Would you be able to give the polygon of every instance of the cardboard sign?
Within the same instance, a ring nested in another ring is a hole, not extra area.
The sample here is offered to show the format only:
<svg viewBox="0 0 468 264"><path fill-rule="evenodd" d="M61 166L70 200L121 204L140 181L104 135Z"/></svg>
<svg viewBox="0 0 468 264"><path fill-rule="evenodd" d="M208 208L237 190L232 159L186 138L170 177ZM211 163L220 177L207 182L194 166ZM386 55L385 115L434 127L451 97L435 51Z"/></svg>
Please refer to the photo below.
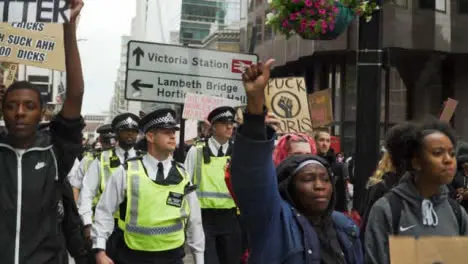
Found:
<svg viewBox="0 0 468 264"><path fill-rule="evenodd" d="M183 119L197 120L201 121L205 120L211 111L218 107L225 106L238 107L241 103L238 101L232 100L225 98L198 94L192 93L187 93L184 104Z"/></svg>
<svg viewBox="0 0 468 264"><path fill-rule="evenodd" d="M3 83L6 88L8 88L14 82L16 78L16 74L18 70L18 64L17 64L11 63L13 64L9 64L7 69L4 71L3 76Z"/></svg>
<svg viewBox="0 0 468 264"><path fill-rule="evenodd" d="M309 95L309 99L311 114L312 128L316 128L325 126L333 122L333 113L331 95L331 89L322 90L312 93L314 94Z"/></svg>
<svg viewBox="0 0 468 264"><path fill-rule="evenodd" d="M290 78L286 78L270 79L265 91L265 100L268 110L278 117L281 123L280 127L278 129L277 133L287 133L308 132L312 131L312 127L305 83L304 77L292 77Z"/></svg>
<svg viewBox="0 0 468 264"><path fill-rule="evenodd" d="M70 0L0 0L0 16L2 22L34 22L57 23L65 23L69 22L70 16Z"/></svg>
<svg viewBox="0 0 468 264"><path fill-rule="evenodd" d="M36 22L38 23L0 23L0 61L22 64L38 67L52 69L60 71L65 71L65 64L63 36L63 26L59 24L49 24Z"/></svg>
<svg viewBox="0 0 468 264"><path fill-rule="evenodd" d="M458 104L458 101L451 98L448 98L444 105L444 108L440 116L440 120L448 122L451 120L455 112L456 108Z"/></svg>
<svg viewBox="0 0 468 264"><path fill-rule="evenodd" d="M389 239L390 255L391 263L394 264L444 264L461 264L466 263L466 252L468 252L468 237L421 237L417 239L413 237L397 237L391 236Z"/></svg>

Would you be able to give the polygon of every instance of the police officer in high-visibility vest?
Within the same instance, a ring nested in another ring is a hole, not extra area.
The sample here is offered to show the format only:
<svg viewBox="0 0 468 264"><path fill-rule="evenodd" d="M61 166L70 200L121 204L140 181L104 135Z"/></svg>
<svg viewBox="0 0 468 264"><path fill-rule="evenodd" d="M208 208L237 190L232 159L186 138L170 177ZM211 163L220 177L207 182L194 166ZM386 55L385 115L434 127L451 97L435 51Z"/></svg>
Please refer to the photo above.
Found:
<svg viewBox="0 0 468 264"><path fill-rule="evenodd" d="M94 208L106 186L108 180L114 171L129 158L135 157L137 154L133 147L136 141L138 133L138 127L139 117L131 113L124 113L115 117L112 121L112 128L116 135L117 142L115 147L104 151L92 162L84 178L78 201L78 205L79 213L82 218L85 229L85 236L90 239L91 233L91 227L94 210Z"/></svg>
<svg viewBox="0 0 468 264"><path fill-rule="evenodd" d="M102 145L102 150L100 151L85 151L79 165L77 170L69 177L69 181L73 189L75 201L78 201L79 193L82 187L82 182L85 175L87 171L93 160L99 156L101 152L103 150L107 150L112 148L114 144L115 140L115 135L112 128L110 124L106 124L99 127L96 131L99 135L98 140Z"/></svg>
<svg viewBox="0 0 468 264"><path fill-rule="evenodd" d="M146 155L127 160L126 166L121 166L112 176L96 208L95 219L93 226L93 246L98 264L106 264L110 263L127 264L153 263L158 264L183 264L185 241L191 249L196 264L204 264L204 245L205 241L199 204L195 191L196 187L191 184L189 176L181 165L173 160L172 155L176 147L176 139L175 132L179 129L176 124L176 113L171 109L159 109L143 117L140 123L140 129L145 133L148 151ZM114 234L109 238L114 229L113 215L118 209L120 215L118 227ZM108 256L109 244L116 245L115 256ZM107 239L116 240L106 244Z"/></svg>
<svg viewBox="0 0 468 264"><path fill-rule="evenodd" d="M220 107L213 110L208 116L208 120L211 124L211 130L212 136L207 139L203 145L197 145L192 147L189 151L186 158L185 165L187 171L191 176L194 184L198 186L197 193L202 211L202 217L206 240L205 259L205 264L239 264L242 253L242 237L237 214L236 205L225 183L225 168L231 154L231 139L233 131L234 118L235 112L233 108L229 107Z"/></svg>

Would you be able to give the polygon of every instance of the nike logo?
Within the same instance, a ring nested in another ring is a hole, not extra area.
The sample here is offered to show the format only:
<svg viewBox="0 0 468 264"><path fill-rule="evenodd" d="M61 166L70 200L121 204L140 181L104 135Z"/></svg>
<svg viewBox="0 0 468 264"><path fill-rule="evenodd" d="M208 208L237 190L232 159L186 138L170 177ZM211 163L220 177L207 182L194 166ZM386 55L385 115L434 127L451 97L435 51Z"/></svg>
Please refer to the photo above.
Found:
<svg viewBox="0 0 468 264"><path fill-rule="evenodd" d="M47 165L46 164L45 162L38 162L35 166L35 170L38 170L43 168Z"/></svg>
<svg viewBox="0 0 468 264"><path fill-rule="evenodd" d="M417 225L414 225L406 227L400 226L400 232L404 232L416 226Z"/></svg>

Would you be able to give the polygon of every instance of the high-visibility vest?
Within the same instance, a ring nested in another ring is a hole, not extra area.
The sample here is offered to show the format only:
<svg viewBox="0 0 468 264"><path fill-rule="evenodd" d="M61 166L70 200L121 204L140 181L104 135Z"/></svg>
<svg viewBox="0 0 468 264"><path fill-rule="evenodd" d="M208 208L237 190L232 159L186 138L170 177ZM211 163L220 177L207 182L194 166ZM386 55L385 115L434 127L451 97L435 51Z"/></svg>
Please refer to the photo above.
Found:
<svg viewBox="0 0 468 264"><path fill-rule="evenodd" d="M95 157L93 153L88 152L84 155L83 159L84 159L84 173L85 175L88 170L92 162L94 161Z"/></svg>
<svg viewBox="0 0 468 264"><path fill-rule="evenodd" d="M195 165L193 183L198 186L197 195L202 209L227 209L236 208L236 205L229 191L225 181L225 168L230 156L218 157L210 156L210 162L206 164L204 161L203 150L204 146L197 146L197 159Z"/></svg>
<svg viewBox="0 0 468 264"><path fill-rule="evenodd" d="M176 166L179 173L183 176L183 180L179 183L175 185L160 185L152 181L147 175L140 159L136 159L128 161L127 178L127 201L124 231L124 239L128 247L133 250L154 252L171 250L181 247L185 242L185 228L190 209L187 199L185 197L185 188L190 183L189 177L186 173Z"/></svg>

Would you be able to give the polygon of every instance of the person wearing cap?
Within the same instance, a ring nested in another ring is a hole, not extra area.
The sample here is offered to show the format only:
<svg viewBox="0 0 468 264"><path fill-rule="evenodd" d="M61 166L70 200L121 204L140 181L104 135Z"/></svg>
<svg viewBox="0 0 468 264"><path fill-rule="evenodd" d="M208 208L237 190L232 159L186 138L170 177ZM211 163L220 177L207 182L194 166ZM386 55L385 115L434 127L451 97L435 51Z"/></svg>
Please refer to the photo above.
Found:
<svg viewBox="0 0 468 264"><path fill-rule="evenodd" d="M97 263L106 264L110 263L127 264L153 263L164 264L182 264L185 255L184 248L185 241L191 249L196 264L204 264L204 249L205 241L199 203L195 191L196 187L191 184L190 177L185 171L182 165L173 160L172 155L176 147L176 138L175 133L178 129L176 122L176 113L171 109L160 109L146 115L140 122L140 128L146 137L148 152L144 156L132 158L127 161L126 166L120 166L111 177L101 199L96 207L95 220L93 227L93 245ZM110 236L114 229L113 215L120 209L118 229ZM108 245L115 245L118 249L118 255L109 254ZM113 240L110 244L107 240Z"/></svg>
<svg viewBox="0 0 468 264"><path fill-rule="evenodd" d="M224 106L214 109L208 116L208 120L211 125L211 136L203 144L193 146L188 153L185 162L185 166L194 184L198 186L197 194L202 211L202 217L206 240L205 257L206 264L239 264L242 254L242 235L237 214L237 208L225 182L225 168L231 155L231 139L233 132L233 128L235 111L232 107Z"/></svg>
<svg viewBox="0 0 468 264"><path fill-rule="evenodd" d="M334 211L334 180L331 165L323 158L307 154L289 156L275 168L272 155L274 147L275 130L265 124L265 89L269 81L271 60L264 64L255 64L248 67L242 77L248 100L243 124L239 129L233 147L231 170L232 189L241 212L242 221L249 235L250 249L249 263L267 264L272 263L297 264L313 263L330 264L360 264L364 263L361 243L359 239L359 229L353 221L342 213Z"/></svg>
<svg viewBox="0 0 468 264"><path fill-rule="evenodd" d="M113 148L113 140L115 139L115 135L110 124L106 124L99 127L96 131L99 135L98 142L101 142L101 150L99 151L96 150L92 152L90 151L86 151L83 156L77 168L74 172L70 174L69 179L70 183L73 188L74 196L76 202L78 199L80 190L81 190L84 177L89 168L91 164L100 154L102 150L107 150Z"/></svg>
<svg viewBox="0 0 468 264"><path fill-rule="evenodd" d="M91 224L92 224L93 210L106 186L108 180L114 171L129 158L138 155L133 147L136 142L136 138L138 134L138 127L139 117L131 113L124 113L115 117L112 121L111 127L117 138L117 143L115 147L102 151L100 155L90 164L89 168L84 177L78 201L79 212L83 220L86 235L90 240Z"/></svg>

